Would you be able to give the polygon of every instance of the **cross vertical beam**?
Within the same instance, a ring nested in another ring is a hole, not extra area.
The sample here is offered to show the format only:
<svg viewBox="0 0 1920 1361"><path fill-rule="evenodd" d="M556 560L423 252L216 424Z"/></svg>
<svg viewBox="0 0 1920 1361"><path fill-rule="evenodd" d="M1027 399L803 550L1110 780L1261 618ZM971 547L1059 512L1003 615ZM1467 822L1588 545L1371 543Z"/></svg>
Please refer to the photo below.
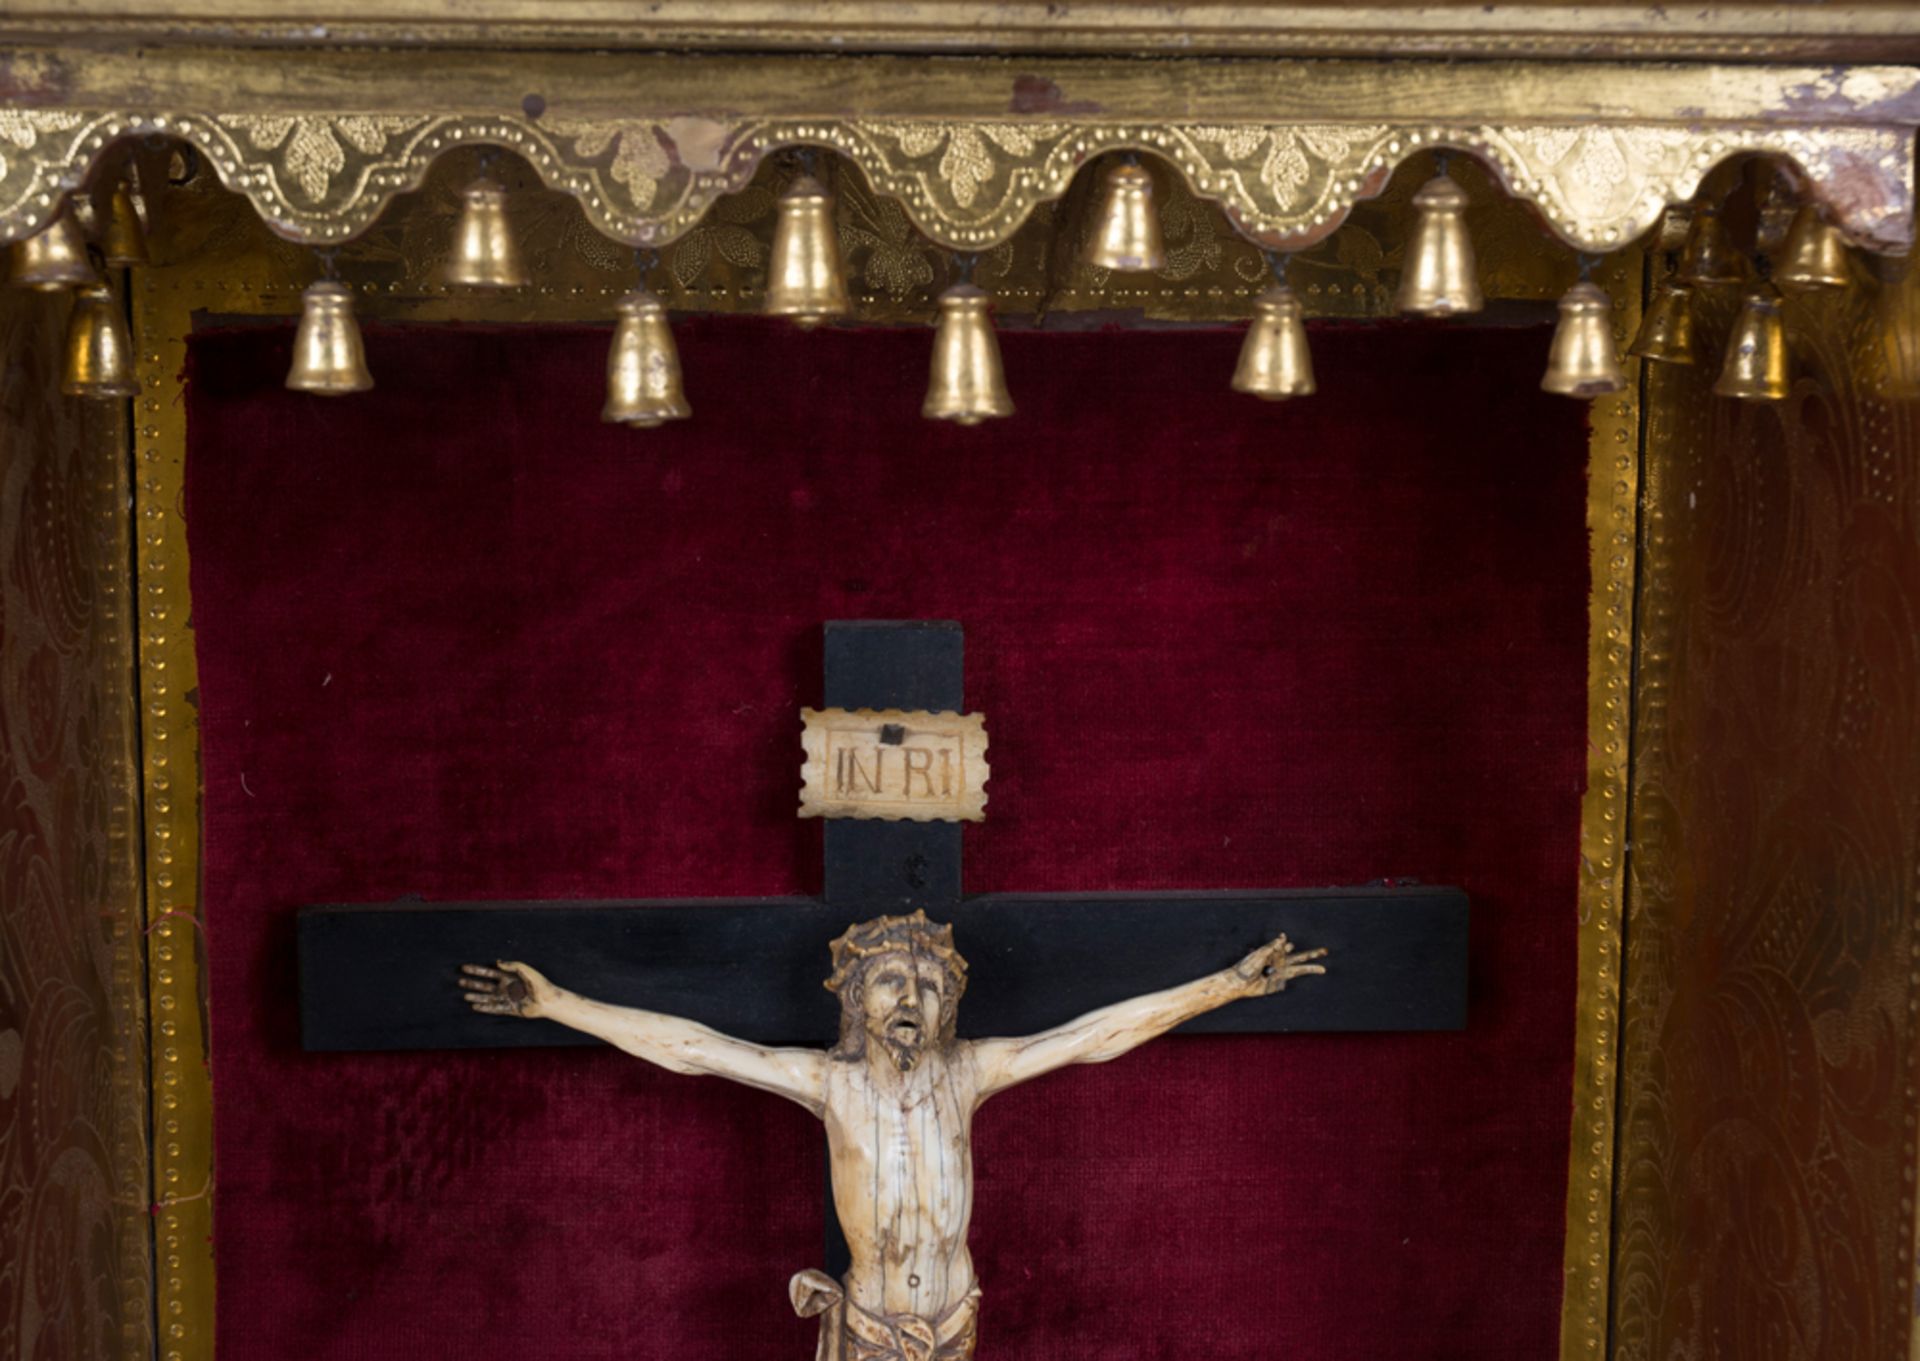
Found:
<svg viewBox="0 0 1920 1361"><path fill-rule="evenodd" d="M961 823L827 818L824 825L825 900L831 908L846 910L848 924L883 913L896 915L922 909L931 914L949 913L961 900ZM952 621L829 621L824 628L824 704L827 708L916 710L959 713L963 708L963 631Z"/></svg>
<svg viewBox="0 0 1920 1361"><path fill-rule="evenodd" d="M826 819L824 823L824 901L850 925L875 915L909 913L917 909L948 916L960 902L962 870L961 823L870 819ZM962 712L964 700L964 634L954 621L828 621L824 631L824 708ZM847 1271L851 1258L833 1203L830 1154L825 1167L824 1227L826 1272L838 1278Z"/></svg>

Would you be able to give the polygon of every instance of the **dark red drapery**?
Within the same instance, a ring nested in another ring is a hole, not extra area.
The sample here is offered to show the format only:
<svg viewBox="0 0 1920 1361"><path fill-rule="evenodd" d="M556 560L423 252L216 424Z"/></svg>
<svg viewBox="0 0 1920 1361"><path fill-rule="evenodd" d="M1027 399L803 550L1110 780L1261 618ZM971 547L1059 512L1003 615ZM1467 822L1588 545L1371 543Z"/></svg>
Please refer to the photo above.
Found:
<svg viewBox="0 0 1920 1361"><path fill-rule="evenodd" d="M290 921L306 901L733 895L817 890L819 831L796 820L798 706L819 701L819 623L833 617L953 617L967 627L969 704L987 712L994 770L989 822L966 833L971 891L1303 886L1399 877L1463 884L1473 897L1474 1007L1463 1035L1182 1039L1008 1093L981 1114L975 1249L985 1288L982 1355L1015 1361L1219 1357L1550 1357L1557 1338L1571 1054L1587 592L1583 408L1535 391L1543 332L1382 327L1317 333L1320 396L1272 407L1227 392L1235 333L1006 334L1016 418L967 432L920 421L924 331L794 331L737 317L679 326L695 419L645 434L597 422L606 331L419 328L369 334L377 391L336 401L285 393L286 330L208 330L192 341L188 489L204 766L205 890L216 1111L219 1346L225 1357L803 1358L813 1338L784 1301L788 1274L819 1263L820 1139L804 1112L761 1094L655 1072L610 1051L309 1057L298 1049Z"/></svg>

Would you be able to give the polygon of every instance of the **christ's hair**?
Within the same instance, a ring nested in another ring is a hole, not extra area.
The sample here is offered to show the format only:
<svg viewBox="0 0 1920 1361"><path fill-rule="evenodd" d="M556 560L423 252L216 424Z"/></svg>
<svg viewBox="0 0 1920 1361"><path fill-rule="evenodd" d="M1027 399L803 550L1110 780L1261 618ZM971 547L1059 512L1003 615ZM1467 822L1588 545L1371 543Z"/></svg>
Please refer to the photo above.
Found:
<svg viewBox="0 0 1920 1361"><path fill-rule="evenodd" d="M944 969L949 983L943 992L938 1039L943 1046L954 1039L958 1002L966 987L967 964L954 947L951 925L930 923L922 910L903 916L883 916L853 926L832 944L833 972L823 985L839 997L841 1005L840 1039L832 1053L841 1058L859 1058L864 1052L866 1033L863 1013L865 982L874 960L889 953L936 959Z"/></svg>

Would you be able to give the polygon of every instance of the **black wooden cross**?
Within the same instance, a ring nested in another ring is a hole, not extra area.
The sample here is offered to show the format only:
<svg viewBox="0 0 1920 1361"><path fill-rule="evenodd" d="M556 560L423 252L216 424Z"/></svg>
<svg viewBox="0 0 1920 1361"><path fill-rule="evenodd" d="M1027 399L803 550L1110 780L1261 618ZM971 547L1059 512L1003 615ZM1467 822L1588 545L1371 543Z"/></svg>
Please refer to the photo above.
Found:
<svg viewBox="0 0 1920 1361"><path fill-rule="evenodd" d="M302 909L298 927L303 1037L309 1051L593 1045L599 1041L552 1022L505 1021L471 1011L454 982L461 962L522 958L571 990L603 1001L676 1014L759 1044L831 1047L837 1032L839 1005L823 987L831 940L855 921L919 909L954 926L956 946L971 966L958 1026L963 1037L1027 1034L1052 1027L1100 1006L1216 972L1284 930L1300 948L1329 947L1331 973L1307 987L1233 1003L1184 1025L1188 1032L1389 1031L1460 1029L1466 1018L1467 899L1458 888L1415 887L1176 893L962 894L960 823L826 820L823 896L604 903L318 906ZM825 632L825 707L963 712L961 629L948 622L835 622ZM829 1196L827 1210L829 1271L846 1264Z"/></svg>

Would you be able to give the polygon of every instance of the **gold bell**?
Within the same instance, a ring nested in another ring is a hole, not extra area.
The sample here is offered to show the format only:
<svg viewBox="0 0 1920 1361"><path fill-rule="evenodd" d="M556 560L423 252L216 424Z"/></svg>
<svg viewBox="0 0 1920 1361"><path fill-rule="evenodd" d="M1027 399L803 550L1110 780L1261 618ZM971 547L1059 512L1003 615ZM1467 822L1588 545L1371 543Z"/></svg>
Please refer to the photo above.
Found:
<svg viewBox="0 0 1920 1361"><path fill-rule="evenodd" d="M1650 361L1691 366L1695 361L1693 342L1692 290L1683 284L1663 282L1644 317L1639 331L1629 349L1630 354Z"/></svg>
<svg viewBox="0 0 1920 1361"><path fill-rule="evenodd" d="M86 246L74 217L70 203L63 203L53 220L39 232L11 245L11 284L46 291L52 291L95 282L97 276L87 256Z"/></svg>
<svg viewBox="0 0 1920 1361"><path fill-rule="evenodd" d="M1725 233L1717 209L1703 206L1695 212L1693 225L1684 245L1676 272L1679 282L1696 286L1711 286L1738 283L1742 276L1740 265L1727 244Z"/></svg>
<svg viewBox="0 0 1920 1361"><path fill-rule="evenodd" d="M1313 394L1315 385L1301 304L1296 294L1283 283L1270 288L1255 301L1255 315L1244 340L1231 386L1234 390L1272 401Z"/></svg>
<svg viewBox="0 0 1920 1361"><path fill-rule="evenodd" d="M850 309L835 227L832 196L812 175L801 175L779 198L764 309L770 315L791 318L801 329L812 328L828 318L843 315Z"/></svg>
<svg viewBox="0 0 1920 1361"><path fill-rule="evenodd" d="M497 183L482 176L461 191L463 206L456 228L453 256L447 267L446 278L450 284L479 288L500 289L523 287L527 281L506 209L506 191Z"/></svg>
<svg viewBox="0 0 1920 1361"><path fill-rule="evenodd" d="M1464 216L1468 198L1459 185L1443 172L1424 184L1412 200L1418 212L1408 249L1396 304L1402 312L1424 315L1446 316L1480 311L1483 303L1474 253Z"/></svg>
<svg viewBox="0 0 1920 1361"><path fill-rule="evenodd" d="M1806 204L1799 209L1787 238L1779 264L1773 271L1773 279L1780 285L1798 288L1836 288L1846 286L1850 280L1848 251L1843 238L1836 228L1825 222L1812 204Z"/></svg>
<svg viewBox="0 0 1920 1361"><path fill-rule="evenodd" d="M123 179L115 187L100 238L103 255L107 264L118 267L141 265L148 263L149 257L144 226L138 203L130 185Z"/></svg>
<svg viewBox="0 0 1920 1361"><path fill-rule="evenodd" d="M607 362L607 395L601 419L638 428L655 428L668 420L688 418L692 412L684 394L680 364L664 306L650 291L638 287L616 302L618 318Z"/></svg>
<svg viewBox="0 0 1920 1361"><path fill-rule="evenodd" d="M929 384L921 415L929 419L950 420L966 427L977 424L986 418L1011 416L1014 408L1007 391L998 346L991 323L989 294L964 282L946 289L938 299L939 315L932 354Z"/></svg>
<svg viewBox="0 0 1920 1361"><path fill-rule="evenodd" d="M76 294L64 343L62 393L71 396L94 398L128 398L139 392L133 372L131 340L122 310L107 285L96 282L82 286Z"/></svg>
<svg viewBox="0 0 1920 1361"><path fill-rule="evenodd" d="M1779 294L1770 286L1762 286L1749 293L1729 335L1724 365L1713 390L1718 395L1751 401L1778 401L1788 396L1788 350Z"/></svg>
<svg viewBox="0 0 1920 1361"><path fill-rule="evenodd" d="M1165 266L1166 258L1159 218L1154 208L1152 178L1142 166L1129 160L1114 166L1105 177L1102 200L1096 220L1097 225L1089 262L1096 267L1131 272L1158 270Z"/></svg>
<svg viewBox="0 0 1920 1361"><path fill-rule="evenodd" d="M323 395L337 395L368 390L374 383L366 365L361 335L354 316L350 289L338 282L322 281L310 285L303 294L303 309L293 345L293 361L284 385L289 389Z"/></svg>
<svg viewBox="0 0 1920 1361"><path fill-rule="evenodd" d="M1543 391L1579 398L1591 398L1622 390L1627 384L1614 347L1610 317L1611 307L1607 294L1591 281L1582 280L1574 284L1559 301L1559 320L1551 343L1549 363L1541 384Z"/></svg>

